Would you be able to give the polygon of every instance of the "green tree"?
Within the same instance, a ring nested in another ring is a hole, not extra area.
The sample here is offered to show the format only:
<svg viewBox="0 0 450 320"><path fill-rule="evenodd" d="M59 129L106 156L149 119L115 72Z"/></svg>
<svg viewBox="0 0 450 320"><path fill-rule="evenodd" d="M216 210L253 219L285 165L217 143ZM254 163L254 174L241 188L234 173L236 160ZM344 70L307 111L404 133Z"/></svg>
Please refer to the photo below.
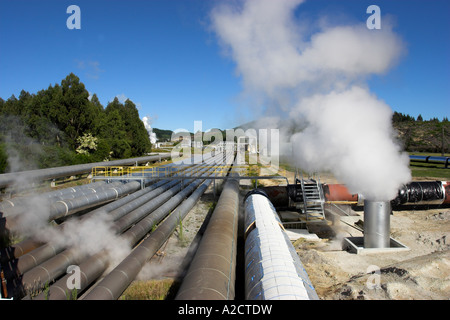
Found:
<svg viewBox="0 0 450 320"><path fill-rule="evenodd" d="M113 101L108 104L105 110L106 116L106 120L104 124L101 136L105 138L110 137L114 137L109 140L110 145L114 150L114 157L125 157L125 154L129 154L131 156L140 156L151 151L151 145L147 130L139 117L139 114L135 104L131 100L127 99L123 105L116 97ZM119 150L122 150L126 153L121 156L120 155ZM118 142L119 136L122 141Z"/></svg>
<svg viewBox="0 0 450 320"><path fill-rule="evenodd" d="M5 173L8 165L8 159L7 154L5 149L6 149L5 145L2 143L0 143L0 174Z"/></svg>
<svg viewBox="0 0 450 320"><path fill-rule="evenodd" d="M141 119L140 119L138 111L135 104L131 100L127 99L124 105L123 119L125 119L125 122L127 134L127 138L131 147L132 156L140 156L151 151L151 144L149 136L147 131Z"/></svg>
<svg viewBox="0 0 450 320"><path fill-rule="evenodd" d="M103 106L100 102L96 94L94 93L91 98L90 101L92 111L94 115L92 121L90 130L92 134L97 135L99 134L102 121L105 115L105 111Z"/></svg>
<svg viewBox="0 0 450 320"><path fill-rule="evenodd" d="M132 153L131 148L126 138L125 124L120 114L118 109L112 110L107 108L108 111L101 127L101 135L106 141L111 148L113 158L121 158L130 157Z"/></svg>
<svg viewBox="0 0 450 320"><path fill-rule="evenodd" d="M94 123L95 113L94 106L88 101L89 93L85 88L84 84L80 82L78 77L71 72L61 83L62 91L62 99L57 118L58 126L61 130L63 127L68 140L69 145L74 149L76 145L76 139L84 133L90 132L92 124Z"/></svg>

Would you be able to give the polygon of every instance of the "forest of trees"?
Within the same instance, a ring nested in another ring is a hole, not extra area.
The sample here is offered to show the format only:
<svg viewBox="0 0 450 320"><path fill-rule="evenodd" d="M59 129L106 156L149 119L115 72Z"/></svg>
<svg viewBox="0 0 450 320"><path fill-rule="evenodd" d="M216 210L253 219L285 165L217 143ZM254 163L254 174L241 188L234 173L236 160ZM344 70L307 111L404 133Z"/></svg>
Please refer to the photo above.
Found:
<svg viewBox="0 0 450 320"><path fill-rule="evenodd" d="M419 122L423 122L424 120L421 114L418 115L417 119L416 119L408 114L405 114L394 111L392 118L392 121L395 125L395 123L408 122L415 122L415 121ZM429 119L428 121L439 123L442 122L436 117ZM447 117L444 117L442 121L444 123L449 121Z"/></svg>
<svg viewBox="0 0 450 320"><path fill-rule="evenodd" d="M0 173L11 171L16 171L92 162L141 156L151 151L151 145L148 133L140 118L135 104L128 98L123 104L116 98L104 108L95 93L89 99L89 94L84 85L77 76L71 73L58 84L53 85L34 94L22 90L18 98L13 95L5 101L0 97Z"/></svg>

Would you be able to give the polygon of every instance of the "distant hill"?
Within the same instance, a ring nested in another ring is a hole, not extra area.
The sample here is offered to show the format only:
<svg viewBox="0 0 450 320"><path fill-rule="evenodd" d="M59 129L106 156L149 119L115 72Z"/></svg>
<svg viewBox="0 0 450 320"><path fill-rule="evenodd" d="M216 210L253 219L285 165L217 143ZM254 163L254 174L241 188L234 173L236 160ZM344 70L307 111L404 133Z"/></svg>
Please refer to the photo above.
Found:
<svg viewBox="0 0 450 320"><path fill-rule="evenodd" d="M436 118L429 120L415 120L413 117L396 112L394 112L392 124L397 133L397 138L403 146L404 150L410 152L418 152L441 153L444 145L444 153L450 153L450 122L446 117L441 121ZM159 141L170 141L172 130L152 129L156 134ZM296 126L291 120L284 123L284 130L290 134L301 131L303 129ZM232 129L242 128L244 130L256 127L256 121L251 121Z"/></svg>
<svg viewBox="0 0 450 320"><path fill-rule="evenodd" d="M405 150L411 152L424 152L433 153L431 152L441 153L444 147L444 153L450 153L450 121L443 121L431 120L429 121L412 121L394 122L393 125L398 133L398 138L403 145Z"/></svg>

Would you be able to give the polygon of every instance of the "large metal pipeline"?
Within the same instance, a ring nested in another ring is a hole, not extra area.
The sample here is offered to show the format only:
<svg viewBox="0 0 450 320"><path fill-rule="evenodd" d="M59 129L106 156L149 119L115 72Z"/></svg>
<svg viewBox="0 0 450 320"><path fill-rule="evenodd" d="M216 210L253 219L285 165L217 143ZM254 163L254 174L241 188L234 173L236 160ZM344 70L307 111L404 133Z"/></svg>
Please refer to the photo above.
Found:
<svg viewBox="0 0 450 320"><path fill-rule="evenodd" d="M123 292L135 278L145 264L156 252L163 244L174 230L178 222L175 218L179 215L171 215L169 222L165 221L168 226L163 228L163 233L156 232L162 227L158 226L155 231L136 248L116 267L89 292L84 298L84 300L113 300L118 299ZM185 189L156 210L131 229L127 231L124 235L130 242L135 243L151 230L152 226L158 223L169 213L185 199L185 197L191 193L198 187L202 180L196 180ZM196 191L199 191L192 196L198 200L199 196L205 191L210 183L206 183ZM197 202L191 199L189 202L192 206ZM184 214L188 213L185 210Z"/></svg>
<svg viewBox="0 0 450 320"><path fill-rule="evenodd" d="M132 244L136 243L172 210L202 182L197 179L154 211L122 235L122 237L128 240ZM101 254L97 254L83 262L80 266L80 268L83 274L82 289L93 281L106 269L107 265L106 253ZM57 293L51 299L56 299L63 298L65 290L55 289ZM196 191L194 195L197 195L197 200L209 184L210 181ZM68 288L64 281L59 281L57 287L59 288L62 286ZM186 203L190 203L194 205L196 201L192 203L193 197ZM116 286L116 280L112 279L113 282ZM199 172L208 171L205 169ZM130 281L134 280L133 276ZM186 208L187 204L184 205ZM69 277L67 276L62 279Z"/></svg>
<svg viewBox="0 0 450 320"><path fill-rule="evenodd" d="M120 186L123 182L106 183L106 181L99 181L79 186L66 188L59 190L52 191L44 193L27 195L10 199L4 199L0 204L0 211L3 211L3 217L10 216L28 211L37 201L41 204L47 207L54 205L56 201L60 201L64 202L64 200L73 199L83 196L97 193L103 189L108 189L114 186ZM142 182L146 186L156 181L158 179L146 179ZM166 164L157 168L171 167L174 164ZM143 177L142 176L138 176L139 180ZM58 211L58 208L53 209Z"/></svg>
<svg viewBox="0 0 450 320"><path fill-rule="evenodd" d="M180 180L175 180L167 184L167 188L170 188L162 194L151 201L146 201L144 196L144 202L140 203L138 207L134 208L129 205L126 206L127 211L127 215L120 214L119 210L115 210L109 214L113 215L116 221L115 225L115 229L116 233L120 233L124 231L129 226L137 222L154 210L160 206L165 202L171 197L180 192L183 186ZM198 174L209 171L207 168L204 168L200 170L199 169ZM192 177L185 179L187 180L191 180L195 178L193 175ZM185 173L188 178L191 174L189 173Z"/></svg>
<svg viewBox="0 0 450 320"><path fill-rule="evenodd" d="M100 183L97 182L84 185L84 188L77 189L77 192L70 192L64 193L59 196L52 196L47 193L41 194L32 194L27 196L14 198L14 205L15 206L3 209L4 216L8 218L36 210L36 207L42 207L50 211L55 204L59 201L63 202L68 201L73 201L79 198L92 196L103 190L121 186L123 182L105 183L106 182Z"/></svg>
<svg viewBox="0 0 450 320"><path fill-rule="evenodd" d="M149 201L160 194L165 191L170 187L177 183L174 181L164 180L156 183L151 186L115 201L96 210L90 212L81 217L82 220L94 214L102 211L106 211L114 221L136 208L144 203ZM22 255L36 248L40 243L32 239L24 240L24 244L18 244L2 252L2 262L6 261L5 256L9 259L19 258ZM43 248L30 254L30 259L27 258L22 260L28 260L33 262L31 265L23 261L15 261L14 263L18 268L18 269L26 271L49 258L50 257L38 251L47 252L57 252L58 250ZM162 186L168 182L170 183L163 187ZM134 200L132 205L128 203ZM128 210L123 210L125 208Z"/></svg>
<svg viewBox="0 0 450 320"><path fill-rule="evenodd" d="M390 200L392 208L402 205L423 205L430 204L435 205L450 204L450 181L413 181L401 187L396 198ZM291 184L287 186L272 186L259 188L266 193L275 207L280 208L285 208L290 206L290 200L294 203L303 202L303 196L300 184ZM345 202L354 204L363 205L364 201L364 196L360 194L351 193L344 184L321 184L325 202Z"/></svg>
<svg viewBox="0 0 450 320"><path fill-rule="evenodd" d="M446 204L450 204L450 181L414 181L405 185L399 190L398 195L395 199L391 201L391 205L395 206L407 204L420 204L418 205L427 204L435 205Z"/></svg>
<svg viewBox="0 0 450 320"><path fill-rule="evenodd" d="M62 274L66 272L66 268L70 265L78 265L82 261L88 257L88 254L81 249L77 251L77 248L71 248L63 250L48 260L38 265L32 269L24 273L21 278L21 282L24 290L28 291L39 278L42 285L53 280ZM181 190L179 186L174 186L163 194L155 198L160 206L161 203L158 198L162 199L164 197L165 201L175 193ZM114 226L118 234L123 231L122 228L125 229L131 226L135 222L130 220L128 225L117 227L117 221ZM155 201L151 201L152 204Z"/></svg>
<svg viewBox="0 0 450 320"><path fill-rule="evenodd" d="M3 212L4 216L13 215L16 213L12 211L12 208L19 212L25 210L20 208L28 206L28 203L32 202L35 197L39 197L40 201L49 201L54 200L56 201L65 199L74 198L80 195L91 193L95 192L95 188L106 185L106 181L100 181L91 183L78 186L70 187L38 194L20 196L8 199L2 199L2 202L0 202L0 211Z"/></svg>
<svg viewBox="0 0 450 320"><path fill-rule="evenodd" d="M237 179L233 179L234 173L231 173L230 177L225 184L222 192L205 231L195 255L185 276L175 298L179 300L230 300L234 299L235 293L235 274L238 220L239 202L239 183Z"/></svg>
<svg viewBox="0 0 450 320"><path fill-rule="evenodd" d="M22 256L20 256L8 263L4 263L5 269L5 276L9 278L17 274L23 274L59 253L64 249L62 242L49 242L34 250ZM164 192L177 182L173 180L172 184L164 184L164 182L159 182L142 190L146 192L139 197L138 197L133 201L131 207L129 202L123 203L123 205L107 213L113 222L114 221L141 205L151 200ZM80 221L87 219L94 214L88 214L80 217ZM64 227L64 222L63 224L56 226L57 231L61 232ZM124 210L120 210L125 206L130 211Z"/></svg>
<svg viewBox="0 0 450 320"><path fill-rule="evenodd" d="M410 162L420 162L436 164L443 164L445 167L446 168L449 166L450 162L450 157L440 156L426 156L410 155L409 158L410 158Z"/></svg>
<svg viewBox="0 0 450 320"><path fill-rule="evenodd" d="M127 185L120 182L115 182L110 184L98 184L94 187L87 187L77 193L79 197L73 198L69 197L65 199L47 198L42 198L39 194L22 199L22 201L16 201L16 206L3 210L7 215L4 227L9 230L21 231L15 229L22 224L22 220L39 216L40 222L46 219L50 221L102 203L110 200L129 192L133 192L136 188L136 184Z"/></svg>
<svg viewBox="0 0 450 320"><path fill-rule="evenodd" d="M110 161L67 166L43 169L32 170L12 173L0 174L0 188L2 188L12 184L16 181L27 181L29 182L40 181L62 177L76 175L89 172L91 171L93 167L102 166L113 166L132 165L142 163L158 161L162 159L170 158L170 153L166 154L162 154L151 156L142 157Z"/></svg>
<svg viewBox="0 0 450 320"><path fill-rule="evenodd" d="M115 220L116 213L112 211L126 205L128 203L152 191L169 182L168 180L163 180L141 190L132 193L115 201L109 203L99 208L89 212L80 217L81 220L85 219L93 215L103 212L109 213L112 212L110 215L112 220ZM33 238L29 238L21 242L2 249L0 255L1 259L0 263L5 263L9 260L17 259L23 255L45 244L37 239ZM14 262L19 270L28 270L43 261L44 261L50 257L39 253L39 251L35 251L32 258L30 258L33 264L28 264L19 260ZM166 190L162 188L150 197L147 198L147 201ZM55 227L60 228L64 226L64 224Z"/></svg>
<svg viewBox="0 0 450 320"><path fill-rule="evenodd" d="M78 197L74 199L60 200L51 205L49 208L40 208L41 211L39 219L40 221L45 220L50 221L67 216L76 212L110 201L115 200L125 195L133 192L139 190L141 186L140 182L135 181L131 181L120 185L115 185L108 188L102 188L95 193ZM7 218L5 226L7 230L19 230L23 220L30 219L26 213L15 215ZM46 217L42 216L47 213Z"/></svg>
<svg viewBox="0 0 450 320"><path fill-rule="evenodd" d="M85 219L96 214L104 212L111 216L111 220L117 220L112 216L116 216L111 212L127 205L131 202L147 194L151 191L156 189L168 183L168 180L162 180L153 184L138 191L131 193L126 196L102 206L87 213L82 216L81 219Z"/></svg>
<svg viewBox="0 0 450 320"><path fill-rule="evenodd" d="M77 255L77 250L73 249L68 249L61 252L57 255L49 260L26 272L22 276L22 283L25 288L31 286L38 278L44 283L53 279L62 273L68 265L78 263L84 256ZM131 212L132 219L119 219L115 224L115 229L118 233L122 232L145 215L148 214L175 194L180 191L179 180L173 187L144 205ZM43 247L39 252L43 251L46 257L54 255L53 245L49 244ZM29 259L25 260L23 256L22 258L29 263L34 263ZM36 254L33 251L30 256ZM137 212L140 215L136 215Z"/></svg>
<svg viewBox="0 0 450 320"><path fill-rule="evenodd" d="M245 285L246 299L253 300L317 300L318 297L298 256L286 233L275 209L263 191L257 190L247 194L245 202Z"/></svg>
<svg viewBox="0 0 450 320"><path fill-rule="evenodd" d="M60 242L49 242L38 248L28 253L9 263L10 267L5 269L5 274L8 278L15 274L23 274L45 262L45 261L58 254L64 250L64 244ZM139 201L141 197L146 197L146 201L150 201L155 198L156 198L167 190L167 186L163 186L151 191L137 199L134 201ZM164 196L164 200L174 193L173 192L177 190L177 186L173 186L171 193ZM132 220L129 225L121 223L122 228L129 227L133 222ZM61 230L64 228L64 224L55 227ZM83 217L79 220L84 220ZM119 226L115 228L120 229ZM162 202L159 199L158 202ZM128 212L124 212L125 214Z"/></svg>
<svg viewBox="0 0 450 320"><path fill-rule="evenodd" d="M167 214L163 211L169 211L182 199L184 195L190 192L190 189L182 192L167 202L150 215L145 218L135 225L121 236L127 238L131 243L135 243L147 233L154 225L158 221ZM164 233L166 238L174 231L161 232L167 228L175 228L176 223L180 217L185 215L192 208L211 182L209 180L203 184L170 215L156 230L161 230L153 233L140 245L144 245L150 240ZM90 283L94 281L103 273L106 268L108 263L105 252L100 252L80 264L80 269L82 274L81 285L81 290L84 290ZM53 284L50 288L49 294L47 298L52 299L64 299L67 291L67 280L71 275L67 275ZM42 299L46 298L43 293L36 299ZM159 248L165 240L163 242L159 241Z"/></svg>
<svg viewBox="0 0 450 320"><path fill-rule="evenodd" d="M179 221L183 219L192 208L210 184L212 180L207 180L193 192L191 196L183 201L168 217L151 233L149 237L140 244L133 252L140 250L143 254L143 250L138 247L146 248L144 260L154 255L157 251L174 231ZM82 276L80 280L80 292L84 290L93 282L106 270L108 263L107 254L104 252L100 252L78 265ZM40 300L46 299L53 300L61 300L65 299L68 291L67 283L71 275L68 274L50 286L47 294L42 293L33 299ZM127 237L136 231L134 229L140 224L137 224L122 236ZM92 299L97 298L90 293L84 299ZM128 274L129 278L132 282L136 275ZM107 297L111 299L119 296L116 294ZM136 263L134 260L130 263ZM122 291L122 288L116 291ZM125 263L125 259L122 263ZM132 254L137 255L137 253ZM125 281L129 282L130 280Z"/></svg>

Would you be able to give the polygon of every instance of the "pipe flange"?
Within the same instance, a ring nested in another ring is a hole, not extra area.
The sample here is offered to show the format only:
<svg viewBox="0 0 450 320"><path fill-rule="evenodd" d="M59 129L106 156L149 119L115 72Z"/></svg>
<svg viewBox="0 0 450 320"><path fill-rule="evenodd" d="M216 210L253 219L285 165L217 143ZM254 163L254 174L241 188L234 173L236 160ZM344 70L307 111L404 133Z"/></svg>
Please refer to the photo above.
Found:
<svg viewBox="0 0 450 320"><path fill-rule="evenodd" d="M266 197L270 202L270 199L266 192L263 190L258 188L250 191L244 196L243 202L245 203L245 202L249 196L256 194L262 195Z"/></svg>

